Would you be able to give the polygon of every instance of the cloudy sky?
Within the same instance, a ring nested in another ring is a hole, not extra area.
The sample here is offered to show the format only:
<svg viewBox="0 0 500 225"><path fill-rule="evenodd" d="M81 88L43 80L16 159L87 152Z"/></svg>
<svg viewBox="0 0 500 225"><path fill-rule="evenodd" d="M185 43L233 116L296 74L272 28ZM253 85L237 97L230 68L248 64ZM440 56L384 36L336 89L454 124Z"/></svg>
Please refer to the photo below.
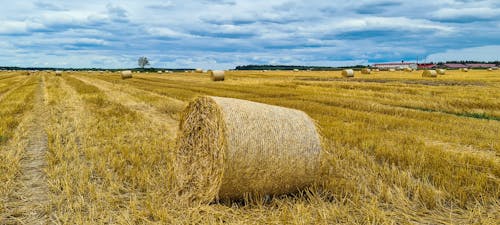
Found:
<svg viewBox="0 0 500 225"><path fill-rule="evenodd" d="M470 60L498 60L500 56L500 0L420 0L416 1L370 0L363 1L327 0L203 0L196 1L166 0L92 0L78 1L56 0L20 0L2 4L0 11L0 65L13 66L90 67L116 68L137 66L137 57L144 56L150 58L153 67L177 67L225 69L238 65L255 64L318 65L330 66L362 64L403 60L407 61Z"/></svg>

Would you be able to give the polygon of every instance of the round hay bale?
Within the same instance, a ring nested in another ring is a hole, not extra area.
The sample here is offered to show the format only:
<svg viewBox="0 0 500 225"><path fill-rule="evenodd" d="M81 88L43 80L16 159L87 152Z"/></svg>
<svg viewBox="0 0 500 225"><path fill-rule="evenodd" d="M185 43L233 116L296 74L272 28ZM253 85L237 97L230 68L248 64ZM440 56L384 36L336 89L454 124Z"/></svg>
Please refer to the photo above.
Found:
<svg viewBox="0 0 500 225"><path fill-rule="evenodd" d="M363 68L361 71L362 74L371 74L372 70L371 72L371 69L367 68Z"/></svg>
<svg viewBox="0 0 500 225"><path fill-rule="evenodd" d="M403 69L405 70L403 71L407 72L411 72L414 70L411 68L407 67Z"/></svg>
<svg viewBox="0 0 500 225"><path fill-rule="evenodd" d="M350 69L346 69L342 71L342 76L345 77L354 77L354 70Z"/></svg>
<svg viewBox="0 0 500 225"><path fill-rule="evenodd" d="M389 72L393 72L397 71L393 68L392 68L388 70Z"/></svg>
<svg viewBox="0 0 500 225"><path fill-rule="evenodd" d="M492 70L498 70L498 67L491 67Z"/></svg>
<svg viewBox="0 0 500 225"><path fill-rule="evenodd" d="M58 76L62 76L62 73L64 72L60 71L55 71L55 75Z"/></svg>
<svg viewBox="0 0 500 225"><path fill-rule="evenodd" d="M224 81L225 77L225 71L217 70L214 71L210 70L209 73L209 75L213 82L214 81Z"/></svg>
<svg viewBox="0 0 500 225"><path fill-rule="evenodd" d="M299 69L293 69L294 72L299 72Z"/></svg>
<svg viewBox="0 0 500 225"><path fill-rule="evenodd" d="M461 71L464 72L468 72L468 68L462 68Z"/></svg>
<svg viewBox="0 0 500 225"><path fill-rule="evenodd" d="M199 68L198 68L194 70L196 71L194 72L199 73L203 73L203 69Z"/></svg>
<svg viewBox="0 0 500 225"><path fill-rule="evenodd" d="M437 77L437 72L434 70L426 70L422 73L422 77Z"/></svg>
<svg viewBox="0 0 500 225"><path fill-rule="evenodd" d="M157 71L158 74L162 74L164 72L162 71Z"/></svg>
<svg viewBox="0 0 500 225"><path fill-rule="evenodd" d="M177 148L174 172L179 191L179 196L191 202L200 202L207 203L217 199L237 199L250 195L281 194L294 192L315 182L319 173L320 164L321 138L312 119L302 111L243 100L228 98L206 96L197 98L189 104L182 114L180 121L180 130L177 137Z"/></svg>
<svg viewBox="0 0 500 225"><path fill-rule="evenodd" d="M438 69L436 70L437 74L441 75L445 75L446 74L446 70L444 69Z"/></svg>
<svg viewBox="0 0 500 225"><path fill-rule="evenodd" d="M126 71L122 71L121 74L121 78L124 79L132 78L132 71L128 70Z"/></svg>

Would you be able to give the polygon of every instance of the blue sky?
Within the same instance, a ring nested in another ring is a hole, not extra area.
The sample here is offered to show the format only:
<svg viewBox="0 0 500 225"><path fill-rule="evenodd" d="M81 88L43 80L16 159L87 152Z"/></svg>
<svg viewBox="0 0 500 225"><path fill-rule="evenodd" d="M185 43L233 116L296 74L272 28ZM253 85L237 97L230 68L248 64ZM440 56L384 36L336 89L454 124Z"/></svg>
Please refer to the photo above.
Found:
<svg viewBox="0 0 500 225"><path fill-rule="evenodd" d="M238 65L255 64L317 65L326 66L353 65L405 60L410 61L471 60L500 60L500 0L475 1L471 0L441 0L397 1L389 0L343 1L311 0L304 1L288 0L229 0L171 1L147 0L136 1L126 0L88 0L84 1L42 0L21 0L2 4L0 11L0 65L13 66L90 67L116 68L137 66L137 57L144 56L150 58L153 67L179 67L221 69L233 68Z"/></svg>

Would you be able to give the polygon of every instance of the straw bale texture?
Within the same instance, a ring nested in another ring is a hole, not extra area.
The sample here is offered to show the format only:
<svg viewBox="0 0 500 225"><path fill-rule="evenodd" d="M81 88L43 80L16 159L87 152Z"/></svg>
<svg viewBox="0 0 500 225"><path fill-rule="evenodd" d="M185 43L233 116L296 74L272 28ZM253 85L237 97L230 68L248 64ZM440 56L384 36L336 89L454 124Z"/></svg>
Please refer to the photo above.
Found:
<svg viewBox="0 0 500 225"><path fill-rule="evenodd" d="M209 75L213 82L214 81L224 81L225 77L225 71L217 71L219 70L214 71L210 70L209 73Z"/></svg>
<svg viewBox="0 0 500 225"><path fill-rule="evenodd" d="M444 69L439 69L435 71L440 75L445 75L446 74L446 70Z"/></svg>
<svg viewBox="0 0 500 225"><path fill-rule="evenodd" d="M186 198L191 202L200 202L207 203L217 199L229 199L242 198L249 195L280 194L293 192L310 185L317 179L320 163L321 139L311 118L301 111L238 99L215 97L200 97L190 103L181 116L180 129L177 139L177 150L174 171L179 190L179 196Z"/></svg>
<svg viewBox="0 0 500 225"><path fill-rule="evenodd" d="M55 75L58 76L62 76L62 73L64 72L60 71L55 71Z"/></svg>
<svg viewBox="0 0 500 225"><path fill-rule="evenodd" d="M437 77L437 72L434 70L426 70L422 73L422 77Z"/></svg>
<svg viewBox="0 0 500 225"><path fill-rule="evenodd" d="M371 74L371 69L367 68L365 68L361 70L361 73L364 74Z"/></svg>
<svg viewBox="0 0 500 225"><path fill-rule="evenodd" d="M128 70L126 71L122 71L121 74L121 78L124 79L132 78L132 71Z"/></svg>
<svg viewBox="0 0 500 225"><path fill-rule="evenodd" d="M345 77L354 77L354 71L351 69L346 69L342 71L342 76Z"/></svg>

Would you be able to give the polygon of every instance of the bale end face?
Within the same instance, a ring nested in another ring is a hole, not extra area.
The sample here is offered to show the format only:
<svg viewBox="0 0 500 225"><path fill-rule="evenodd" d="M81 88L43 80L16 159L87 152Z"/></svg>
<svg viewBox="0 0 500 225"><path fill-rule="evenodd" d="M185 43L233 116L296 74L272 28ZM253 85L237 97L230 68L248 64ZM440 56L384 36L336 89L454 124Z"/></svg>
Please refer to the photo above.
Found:
<svg viewBox="0 0 500 225"><path fill-rule="evenodd" d="M123 79L127 79L132 78L132 71L122 71L121 74L121 78Z"/></svg>
<svg viewBox="0 0 500 225"><path fill-rule="evenodd" d="M342 76L345 77L354 77L354 71L351 69L347 69L342 71Z"/></svg>
<svg viewBox="0 0 500 225"><path fill-rule="evenodd" d="M371 74L372 70L371 72L371 69L365 68L361 70L361 73L364 74Z"/></svg>
<svg viewBox="0 0 500 225"><path fill-rule="evenodd" d="M225 71L214 71L210 70L209 73L209 75L212 81L224 81L225 79Z"/></svg>
<svg viewBox="0 0 500 225"><path fill-rule="evenodd" d="M250 195L279 194L294 192L313 183L317 177L319 170L319 156L321 149L320 137L312 120L303 112L296 110L236 99L215 97L201 97L190 103L182 115L179 134L177 138L177 147L175 167L174 171L181 197L190 201L207 203L217 199L235 199Z"/></svg>
<svg viewBox="0 0 500 225"><path fill-rule="evenodd" d="M426 70L422 73L422 77L437 77L437 72L434 70Z"/></svg>

